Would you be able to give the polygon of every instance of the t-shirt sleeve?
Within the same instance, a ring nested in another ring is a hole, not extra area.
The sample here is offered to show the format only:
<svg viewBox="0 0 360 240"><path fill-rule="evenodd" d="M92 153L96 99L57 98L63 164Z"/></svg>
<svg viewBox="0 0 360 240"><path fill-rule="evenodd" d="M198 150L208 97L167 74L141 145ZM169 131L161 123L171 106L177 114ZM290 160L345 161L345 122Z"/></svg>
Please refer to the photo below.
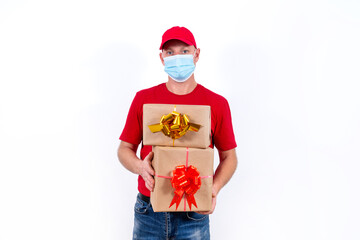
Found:
<svg viewBox="0 0 360 240"><path fill-rule="evenodd" d="M142 139L142 114L143 102L139 93L139 91L135 96L129 110L126 122L123 130L119 138L120 140L131 143L136 145L140 144L140 143Z"/></svg>
<svg viewBox="0 0 360 240"><path fill-rule="evenodd" d="M223 151L229 150L234 148L238 145L236 143L233 129L231 113L229 105L227 100L223 99L223 103L218 109L218 111L216 115L216 123L213 138L214 144L218 150Z"/></svg>

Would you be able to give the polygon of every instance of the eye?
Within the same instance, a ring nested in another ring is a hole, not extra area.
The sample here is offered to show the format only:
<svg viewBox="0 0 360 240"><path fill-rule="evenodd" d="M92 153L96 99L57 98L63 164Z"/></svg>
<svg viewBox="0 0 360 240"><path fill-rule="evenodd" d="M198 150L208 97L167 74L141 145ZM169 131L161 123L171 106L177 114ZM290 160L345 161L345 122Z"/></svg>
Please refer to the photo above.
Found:
<svg viewBox="0 0 360 240"><path fill-rule="evenodd" d="M170 51L166 51L166 55L172 55L173 53L173 52L169 50Z"/></svg>
<svg viewBox="0 0 360 240"><path fill-rule="evenodd" d="M185 54L189 53L189 50L183 50L183 54Z"/></svg>

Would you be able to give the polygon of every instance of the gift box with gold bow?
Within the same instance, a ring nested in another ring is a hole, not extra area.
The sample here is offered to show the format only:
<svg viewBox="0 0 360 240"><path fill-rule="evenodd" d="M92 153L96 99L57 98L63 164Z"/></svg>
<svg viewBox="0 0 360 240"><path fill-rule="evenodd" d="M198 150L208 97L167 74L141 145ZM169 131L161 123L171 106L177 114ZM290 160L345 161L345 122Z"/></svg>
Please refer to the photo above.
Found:
<svg viewBox="0 0 360 240"><path fill-rule="evenodd" d="M209 147L210 143L211 119L210 106L194 105L182 105L160 104L143 104L143 145L166 146L186 147L205 148Z"/></svg>
<svg viewBox="0 0 360 240"><path fill-rule="evenodd" d="M203 149L195 148L173 147L163 147L153 146L154 157L152 163L155 173L155 186L153 192L151 192L151 203L155 212L190 211L207 211L211 210L212 204L213 163L214 151L212 148Z"/></svg>

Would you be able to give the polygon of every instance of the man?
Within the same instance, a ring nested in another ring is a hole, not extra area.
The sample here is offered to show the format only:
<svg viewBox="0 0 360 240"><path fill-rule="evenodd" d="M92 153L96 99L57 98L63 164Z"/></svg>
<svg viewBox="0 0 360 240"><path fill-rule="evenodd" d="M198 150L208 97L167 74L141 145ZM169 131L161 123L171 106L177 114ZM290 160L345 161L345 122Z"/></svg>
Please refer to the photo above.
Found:
<svg viewBox="0 0 360 240"><path fill-rule="evenodd" d="M130 171L138 175L138 188L139 192L135 206L135 213L133 239L210 239L208 214L212 214L215 208L217 195L222 187L230 180L237 166L236 150L236 144L232 126L230 109L227 100L221 96L207 89L195 81L194 72L196 64L199 60L200 50L197 46L192 33L184 27L173 27L165 32L162 37L160 60L165 67L165 71L168 75L168 82L138 92L132 102L124 129L120 137L121 142L118 151L118 157L121 163ZM154 171L151 165L153 154L150 146L141 145L140 159L136 155L137 149L142 140L142 108L144 103L175 104L209 105L211 109L211 146L218 149L220 162L213 177L212 210L208 212L153 212L149 199L150 193L154 187Z"/></svg>

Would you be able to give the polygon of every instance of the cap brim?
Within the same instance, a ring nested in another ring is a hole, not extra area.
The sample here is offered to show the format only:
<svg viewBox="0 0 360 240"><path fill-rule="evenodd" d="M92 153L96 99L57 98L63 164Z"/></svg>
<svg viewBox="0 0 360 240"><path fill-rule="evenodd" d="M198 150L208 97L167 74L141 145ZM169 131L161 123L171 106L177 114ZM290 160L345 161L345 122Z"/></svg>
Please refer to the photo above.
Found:
<svg viewBox="0 0 360 240"><path fill-rule="evenodd" d="M162 50L164 45L165 45L165 43L171 40L179 40L191 46L192 45L194 45L196 49L196 46L191 42L183 38L172 37L174 38L170 38L163 42L159 49L160 50Z"/></svg>

